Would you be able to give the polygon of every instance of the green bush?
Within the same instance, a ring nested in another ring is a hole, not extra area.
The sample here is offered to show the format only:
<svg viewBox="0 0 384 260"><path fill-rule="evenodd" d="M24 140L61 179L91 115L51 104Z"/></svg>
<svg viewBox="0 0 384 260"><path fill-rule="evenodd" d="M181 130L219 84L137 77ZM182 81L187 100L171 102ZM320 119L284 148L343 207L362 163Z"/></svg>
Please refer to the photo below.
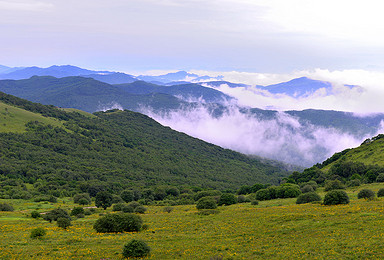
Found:
<svg viewBox="0 0 384 260"><path fill-rule="evenodd" d="M270 200L271 198L270 191L267 189L261 189L257 191L255 195L256 200L262 201L266 200Z"/></svg>
<svg viewBox="0 0 384 260"><path fill-rule="evenodd" d="M163 212L171 213L169 212L173 211L173 207L167 206L163 208Z"/></svg>
<svg viewBox="0 0 384 260"><path fill-rule="evenodd" d="M43 215L43 219L49 221L49 222L56 221L57 221L58 218L68 218L70 221L71 219L67 211L63 209L59 208L57 208L50 211Z"/></svg>
<svg viewBox="0 0 384 260"><path fill-rule="evenodd" d="M312 187L314 191L316 191L318 187L318 185L316 181L310 180L312 181L305 182L300 184L300 188L304 188L303 187L308 185Z"/></svg>
<svg viewBox="0 0 384 260"><path fill-rule="evenodd" d="M361 185L361 181L358 179L353 179L351 180L346 183L347 187L356 187Z"/></svg>
<svg viewBox="0 0 384 260"><path fill-rule="evenodd" d="M235 195L230 193L223 193L220 197L218 204L218 205L222 206L220 205L230 205L235 204L237 203L237 199Z"/></svg>
<svg viewBox="0 0 384 260"><path fill-rule="evenodd" d="M237 195L237 202L240 203L250 202L250 200L248 198L243 195L239 195L238 197Z"/></svg>
<svg viewBox="0 0 384 260"><path fill-rule="evenodd" d="M134 200L134 194L133 190L125 190L121 192L120 197L126 202L130 202Z"/></svg>
<svg viewBox="0 0 384 260"><path fill-rule="evenodd" d="M299 195L296 201L296 204L300 204L309 203L315 201L321 201L321 197L315 192L306 192L308 193L304 193L300 195Z"/></svg>
<svg viewBox="0 0 384 260"><path fill-rule="evenodd" d="M326 182L324 190L327 191L336 190L345 189L345 187L343 183L341 181L337 180L332 180L334 181L330 181Z"/></svg>
<svg viewBox="0 0 384 260"><path fill-rule="evenodd" d="M115 214L107 214L98 219L95 223L93 227L97 232L102 233L106 233L129 232L136 232L142 229L143 222L140 216L138 215L127 213L117 213Z"/></svg>
<svg viewBox="0 0 384 260"><path fill-rule="evenodd" d="M63 217L59 217L57 220L57 226L61 228L66 229L70 226L71 226L71 222L69 218Z"/></svg>
<svg viewBox="0 0 384 260"><path fill-rule="evenodd" d="M384 197L384 188L380 188L377 193L377 197Z"/></svg>
<svg viewBox="0 0 384 260"><path fill-rule="evenodd" d="M323 204L326 205L331 205L344 204L348 204L349 202L349 198L346 192L342 190L332 190L325 195Z"/></svg>
<svg viewBox="0 0 384 260"><path fill-rule="evenodd" d="M371 200L372 199L374 198L375 194L372 190L368 189L363 189L359 191L358 195L358 199L362 199L362 198Z"/></svg>
<svg viewBox="0 0 384 260"><path fill-rule="evenodd" d="M0 203L0 211L14 211L14 208L10 205L6 203Z"/></svg>
<svg viewBox="0 0 384 260"><path fill-rule="evenodd" d="M142 205L138 202L134 201L128 204L128 205L134 209L137 209L135 208Z"/></svg>
<svg viewBox="0 0 384 260"><path fill-rule="evenodd" d="M312 186L310 185L306 185L301 188L301 192L304 193L314 192L314 190Z"/></svg>
<svg viewBox="0 0 384 260"><path fill-rule="evenodd" d="M32 230L31 231L30 238L34 238L33 239L37 238L41 238L46 235L46 230L44 228L40 227L39 227L37 228L36 228Z"/></svg>
<svg viewBox="0 0 384 260"><path fill-rule="evenodd" d="M198 211L197 214L200 215L206 216L209 215L218 214L220 211L216 209L202 209Z"/></svg>
<svg viewBox="0 0 384 260"><path fill-rule="evenodd" d="M384 182L384 173L381 173L377 176L376 181L377 182Z"/></svg>
<svg viewBox="0 0 384 260"><path fill-rule="evenodd" d="M141 205L137 206L134 210L135 213L144 214L147 210L147 208Z"/></svg>
<svg viewBox="0 0 384 260"><path fill-rule="evenodd" d="M102 208L105 210L113 204L113 198L112 194L106 191L102 191L98 192L95 198L95 203L96 207L101 208Z"/></svg>
<svg viewBox="0 0 384 260"><path fill-rule="evenodd" d="M221 196L221 192L217 190L209 190L207 191L203 191L197 192L194 196L194 200L197 201L202 198L205 197Z"/></svg>
<svg viewBox="0 0 384 260"><path fill-rule="evenodd" d="M124 205L121 207L121 211L125 213L131 213L135 212L135 208L131 207L133 206L128 205Z"/></svg>
<svg viewBox="0 0 384 260"><path fill-rule="evenodd" d="M121 211L124 204L122 203L116 203L118 204L114 204L112 208L112 211Z"/></svg>
<svg viewBox="0 0 384 260"><path fill-rule="evenodd" d="M196 208L200 210L201 209L215 209L217 208L217 204L216 200L212 197L202 197L197 201Z"/></svg>
<svg viewBox="0 0 384 260"><path fill-rule="evenodd" d="M151 248L143 241L141 240L132 239L131 241L124 245L123 251L122 254L124 258L142 258L150 255Z"/></svg>
<svg viewBox="0 0 384 260"><path fill-rule="evenodd" d="M31 217L34 218L40 218L41 216L41 214L40 213L36 211L32 211L31 213Z"/></svg>
<svg viewBox="0 0 384 260"><path fill-rule="evenodd" d="M74 207L71 212L71 216L76 216L80 214L84 214L84 210L83 207Z"/></svg>
<svg viewBox="0 0 384 260"><path fill-rule="evenodd" d="M284 185L277 188L276 197L277 198L293 198L297 197L302 193L298 186L297 185L287 184Z"/></svg>
<svg viewBox="0 0 384 260"><path fill-rule="evenodd" d="M73 199L74 201L74 203L82 205L87 205L91 204L91 199L88 193L84 193L80 194L76 194Z"/></svg>
<svg viewBox="0 0 384 260"><path fill-rule="evenodd" d="M251 203L251 205L259 205L259 201L257 200L252 200Z"/></svg>

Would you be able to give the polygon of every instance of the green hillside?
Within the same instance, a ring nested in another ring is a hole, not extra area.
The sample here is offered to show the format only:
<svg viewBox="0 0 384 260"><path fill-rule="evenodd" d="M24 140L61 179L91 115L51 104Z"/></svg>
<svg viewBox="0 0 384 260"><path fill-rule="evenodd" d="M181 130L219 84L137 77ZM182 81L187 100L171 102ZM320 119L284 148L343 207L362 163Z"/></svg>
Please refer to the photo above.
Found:
<svg viewBox="0 0 384 260"><path fill-rule="evenodd" d="M210 144L163 126L146 116L135 112L115 110L97 113L92 117L75 112L66 112L51 106L44 106L1 93L0 100L9 105L15 105L26 114L32 111L41 113L37 117L48 116L57 120L45 118L50 121L40 121L31 116L31 121L26 124L26 133L0 133L0 180L16 179L24 183L34 184L35 188L43 194L69 195L81 191L92 194L105 189L115 193L130 187L154 187L160 185L174 185L180 187L195 187L223 189L236 189L243 185L251 185L257 182L268 183L276 183L288 173L281 168L257 159L252 159L242 154ZM21 184L20 193L24 192ZM58 126L63 124L66 129ZM29 110L24 112L21 108ZM56 125L50 124L52 120Z"/></svg>
<svg viewBox="0 0 384 260"><path fill-rule="evenodd" d="M58 119L45 117L40 114L27 111L23 109L8 105L0 101L0 132L16 132L20 133L26 131L26 124L30 121L38 121L44 124L49 124L58 127L63 127L63 125Z"/></svg>
<svg viewBox="0 0 384 260"><path fill-rule="evenodd" d="M384 180L384 134L380 134L370 139L366 139L359 147L342 151L334 154L334 155L323 162L305 170L301 173L295 172L287 178L287 181L295 183L301 183L313 180L321 184L329 180L333 180L338 179L348 185L351 184L379 182Z"/></svg>

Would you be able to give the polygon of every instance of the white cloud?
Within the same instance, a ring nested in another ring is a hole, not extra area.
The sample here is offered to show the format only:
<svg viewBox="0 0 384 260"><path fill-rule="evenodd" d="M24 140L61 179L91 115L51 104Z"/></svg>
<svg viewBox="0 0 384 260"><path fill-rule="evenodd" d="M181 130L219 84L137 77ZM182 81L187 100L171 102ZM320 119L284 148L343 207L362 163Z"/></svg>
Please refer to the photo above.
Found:
<svg viewBox="0 0 384 260"><path fill-rule="evenodd" d="M358 146L366 137L361 137L357 138L347 133L343 133L335 129L318 127L309 124L303 125L295 118L284 113L280 113L274 118L266 120L258 118L253 115L241 113L237 108L233 107L221 116L217 117L212 116L204 107L199 107L192 109L181 109L164 114L150 110L142 111L146 114L150 116L162 124L187 134L223 147L247 154L257 155L286 162L304 166L311 166L317 162L321 162L336 152L349 148Z"/></svg>
<svg viewBox="0 0 384 260"><path fill-rule="evenodd" d="M378 71L356 70L337 70L333 71L321 69L298 71L289 74L271 74L255 73L233 72L224 72L192 71L196 73L203 73L211 76L222 75L224 76L223 80L248 84L251 86L240 88L231 88L225 84L220 86L218 89L223 92L238 99L240 105L267 109L288 110L319 109L345 111L359 113L375 113L384 112L384 72ZM296 98L282 94L271 94L254 86L257 85L269 85L291 80L300 77L307 77L312 79L330 82L333 87L331 93L321 89L307 96ZM357 86L352 88L344 85L352 85Z"/></svg>

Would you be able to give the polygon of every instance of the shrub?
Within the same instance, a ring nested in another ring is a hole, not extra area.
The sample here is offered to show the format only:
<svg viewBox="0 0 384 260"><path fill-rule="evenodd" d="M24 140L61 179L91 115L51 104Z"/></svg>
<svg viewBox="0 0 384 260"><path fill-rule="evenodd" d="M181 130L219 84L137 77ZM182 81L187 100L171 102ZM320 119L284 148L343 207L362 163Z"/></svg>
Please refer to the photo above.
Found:
<svg viewBox="0 0 384 260"><path fill-rule="evenodd" d="M135 214L136 213L144 214L147 210L147 208L141 205L139 206L137 206L134 210Z"/></svg>
<svg viewBox="0 0 384 260"><path fill-rule="evenodd" d="M107 214L98 219L95 223L93 227L97 232L102 233L106 233L129 232L136 232L142 230L142 218L138 215L127 213L118 213L116 214Z"/></svg>
<svg viewBox="0 0 384 260"><path fill-rule="evenodd" d="M235 195L230 193L223 193L220 197L218 204L218 205L222 206L220 205L230 205L235 204L237 203L237 199Z"/></svg>
<svg viewBox="0 0 384 260"><path fill-rule="evenodd" d="M238 197L237 195L237 201L238 203L242 203L247 202L247 198L243 195L239 195Z"/></svg>
<svg viewBox="0 0 384 260"><path fill-rule="evenodd" d="M125 213L131 213L135 212L135 210L132 206L128 205L124 205L121 207L121 211Z"/></svg>
<svg viewBox="0 0 384 260"><path fill-rule="evenodd" d="M128 204L128 205L132 207L134 209L139 206L140 206L142 205L138 202L134 201Z"/></svg>
<svg viewBox="0 0 384 260"><path fill-rule="evenodd" d="M69 218L61 217L60 216L57 220L57 226L61 228L66 229L70 226L71 226L71 222Z"/></svg>
<svg viewBox="0 0 384 260"><path fill-rule="evenodd" d="M384 182L384 173L381 173L377 176L376 181L377 182Z"/></svg>
<svg viewBox="0 0 384 260"><path fill-rule="evenodd" d="M125 190L121 192L120 197L124 200L122 201L129 202L130 202L134 200L134 194L132 190Z"/></svg>
<svg viewBox="0 0 384 260"><path fill-rule="evenodd" d="M92 211L90 209L86 209L84 212L84 215L92 215Z"/></svg>
<svg viewBox="0 0 384 260"><path fill-rule="evenodd" d="M259 205L259 201L257 200L252 200L251 203L251 205Z"/></svg>
<svg viewBox="0 0 384 260"><path fill-rule="evenodd" d="M312 181L305 182L300 184L300 188L304 188L303 187L308 185L312 187L314 191L316 191L318 187L318 185L316 181L310 180Z"/></svg>
<svg viewBox="0 0 384 260"><path fill-rule="evenodd" d="M14 208L10 205L6 203L0 203L0 211L14 211Z"/></svg>
<svg viewBox="0 0 384 260"><path fill-rule="evenodd" d="M270 191L267 189L261 189L256 192L255 197L256 199L262 201L266 200L270 200L271 198Z"/></svg>
<svg viewBox="0 0 384 260"><path fill-rule="evenodd" d="M325 186L324 190L327 191L336 190L345 189L345 187L343 183L341 181L337 180L332 180L334 181L328 181L325 185Z"/></svg>
<svg viewBox="0 0 384 260"><path fill-rule="evenodd" d="M173 207L167 206L163 208L163 212L165 212L170 213L173 209Z"/></svg>
<svg viewBox="0 0 384 260"><path fill-rule="evenodd" d="M79 218L84 218L85 216L85 214L77 214L76 217Z"/></svg>
<svg viewBox="0 0 384 260"><path fill-rule="evenodd" d="M278 188L276 194L276 198L293 198L297 197L302 193L298 186L296 185L284 185L279 187Z"/></svg>
<svg viewBox="0 0 384 260"><path fill-rule="evenodd" d="M215 199L212 197L203 197L199 199L196 205L196 208L200 210L201 209L215 209L217 208L217 204Z"/></svg>
<svg viewBox="0 0 384 260"><path fill-rule="evenodd" d="M197 192L194 196L194 200L197 201L202 198L204 197L221 196L221 192L217 190L209 190L207 191L203 191Z"/></svg>
<svg viewBox="0 0 384 260"><path fill-rule="evenodd" d="M384 188L380 188L382 189L379 189L377 193L377 197L384 197Z"/></svg>
<svg viewBox="0 0 384 260"><path fill-rule="evenodd" d="M361 181L358 179L353 179L349 181L345 184L349 187L356 187L361 185Z"/></svg>
<svg viewBox="0 0 384 260"><path fill-rule="evenodd" d="M36 211L32 211L31 213L31 217L34 218L40 218L41 216L41 214L40 213Z"/></svg>
<svg viewBox="0 0 384 260"><path fill-rule="evenodd" d="M41 239L45 234L46 236L46 230L44 228L40 227L39 227L37 228L36 228L31 231L30 238L34 238L33 239L37 238Z"/></svg>
<svg viewBox="0 0 384 260"><path fill-rule="evenodd" d="M96 207L101 208L102 208L105 210L112 205L113 199L113 195L106 191L101 191L99 192L98 192L95 198L95 203Z"/></svg>
<svg viewBox="0 0 384 260"><path fill-rule="evenodd" d="M331 205L344 204L348 204L349 202L349 198L346 192L341 190L332 190L325 195L324 200L324 205Z"/></svg>
<svg viewBox="0 0 384 260"><path fill-rule="evenodd" d="M201 209L203 210L199 210L197 213L198 215L202 215L206 216L207 215L218 214L220 211L216 209Z"/></svg>
<svg viewBox="0 0 384 260"><path fill-rule="evenodd" d="M314 190L312 186L310 185L306 185L301 188L301 192L304 193L314 192Z"/></svg>
<svg viewBox="0 0 384 260"><path fill-rule="evenodd" d="M84 214L84 209L81 207L74 207L71 212L71 216L76 216L80 214Z"/></svg>
<svg viewBox="0 0 384 260"><path fill-rule="evenodd" d="M43 219L49 221L49 222L56 221L57 221L58 218L68 218L70 221L70 217L67 211L63 209L59 208L52 210L43 215Z"/></svg>
<svg viewBox="0 0 384 260"><path fill-rule="evenodd" d="M304 193L300 195L299 195L296 201L296 204L300 204L309 203L315 201L321 201L321 197L315 192L306 192L308 193Z"/></svg>
<svg viewBox="0 0 384 260"><path fill-rule="evenodd" d="M370 199L370 200L374 198L375 194L372 190L367 189L363 189L359 191L358 195L358 199L362 199L362 198L366 199Z"/></svg>
<svg viewBox="0 0 384 260"><path fill-rule="evenodd" d="M124 204L122 203L116 203L118 204L114 204L112 208L112 211L121 211Z"/></svg>
<svg viewBox="0 0 384 260"><path fill-rule="evenodd" d="M74 199L74 203L82 205L89 205L91 203L91 199L88 193L84 193L80 194L76 194L73 199Z"/></svg>
<svg viewBox="0 0 384 260"><path fill-rule="evenodd" d="M141 240L132 239L131 241L124 245L123 251L122 254L124 258L142 258L150 255L151 248L143 241Z"/></svg>

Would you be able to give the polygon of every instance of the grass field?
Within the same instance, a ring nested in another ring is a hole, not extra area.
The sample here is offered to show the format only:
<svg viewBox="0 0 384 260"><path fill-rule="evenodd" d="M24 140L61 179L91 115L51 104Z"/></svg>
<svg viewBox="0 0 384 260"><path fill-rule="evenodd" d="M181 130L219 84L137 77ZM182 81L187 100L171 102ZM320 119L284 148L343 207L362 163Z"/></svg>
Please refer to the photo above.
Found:
<svg viewBox="0 0 384 260"><path fill-rule="evenodd" d="M0 102L0 132L13 132L20 133L25 132L25 124L30 121L37 121L55 126L63 127L62 123L59 120L42 116L42 115L27 111L23 109L8 105L4 103Z"/></svg>
<svg viewBox="0 0 384 260"><path fill-rule="evenodd" d="M152 249L150 259L381 259L384 254L384 197L369 201L356 199L359 189L368 188L376 191L384 186L384 184L373 184L360 187L347 191L352 201L349 205L333 206L324 206L320 204L295 205L295 199L283 199L266 201L254 206L249 203L219 207L219 213L205 216L197 214L196 206L175 206L173 212L165 213L162 206L149 206L146 214L142 215L144 222L150 226L147 230L137 233L99 234L92 229L93 224L99 216L96 214L72 221L73 225L67 231L59 228L54 223L33 219L28 216L32 210L46 211L55 207L69 208L74 206L69 200L58 199L60 203L40 203L18 200L1 200L13 204L15 212L0 212L0 259L121 259L122 246L133 238L145 240ZM29 239L31 229L44 226L48 232L44 239Z"/></svg>

